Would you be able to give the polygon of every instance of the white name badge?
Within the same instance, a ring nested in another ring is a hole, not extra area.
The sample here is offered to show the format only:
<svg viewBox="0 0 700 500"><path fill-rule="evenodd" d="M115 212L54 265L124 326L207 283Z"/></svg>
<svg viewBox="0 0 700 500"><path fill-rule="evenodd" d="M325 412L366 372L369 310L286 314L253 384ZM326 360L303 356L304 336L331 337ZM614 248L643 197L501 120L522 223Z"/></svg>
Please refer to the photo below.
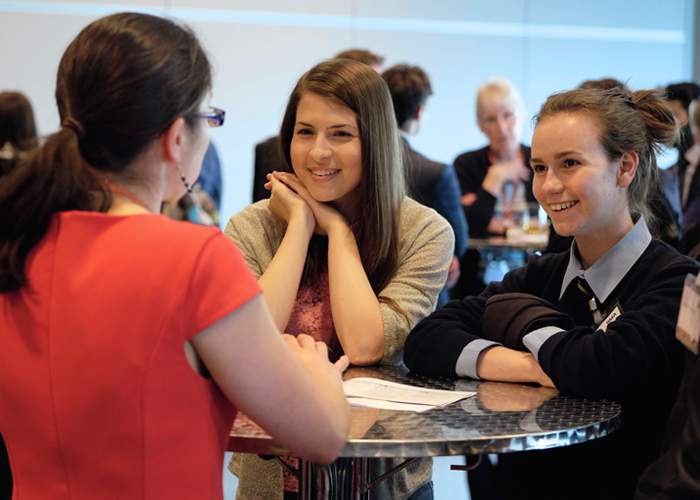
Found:
<svg viewBox="0 0 700 500"><path fill-rule="evenodd" d="M607 317L600 324L597 329L603 331L601 332L606 332L609 325L622 315L622 311L620 306L616 305Z"/></svg>
<svg viewBox="0 0 700 500"><path fill-rule="evenodd" d="M692 275L688 275L685 280L680 309L676 329L676 337L684 346L697 355L700 336L700 274L697 280Z"/></svg>

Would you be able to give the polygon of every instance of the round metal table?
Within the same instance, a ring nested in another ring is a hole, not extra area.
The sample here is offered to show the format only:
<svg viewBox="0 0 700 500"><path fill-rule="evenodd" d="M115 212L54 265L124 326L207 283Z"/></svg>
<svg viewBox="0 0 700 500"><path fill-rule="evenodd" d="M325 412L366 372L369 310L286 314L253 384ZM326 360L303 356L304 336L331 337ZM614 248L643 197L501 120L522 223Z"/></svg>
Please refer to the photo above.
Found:
<svg viewBox="0 0 700 500"><path fill-rule="evenodd" d="M471 398L420 413L360 408L352 408L352 426L349 440L340 454L342 458L329 467L301 462L299 473L300 481L300 498L369 498L371 487L385 477L368 478L368 459L384 457L403 457L407 460L391 472L396 472L419 457L455 455L478 455L544 449L571 445L603 437L616 430L621 424L621 404L613 401L579 399L560 396L556 390L528 385L420 376L398 367L350 368L343 378L372 377L429 388L477 392ZM229 451L281 456L289 453L274 443L268 435L242 415L234 424L230 437Z"/></svg>

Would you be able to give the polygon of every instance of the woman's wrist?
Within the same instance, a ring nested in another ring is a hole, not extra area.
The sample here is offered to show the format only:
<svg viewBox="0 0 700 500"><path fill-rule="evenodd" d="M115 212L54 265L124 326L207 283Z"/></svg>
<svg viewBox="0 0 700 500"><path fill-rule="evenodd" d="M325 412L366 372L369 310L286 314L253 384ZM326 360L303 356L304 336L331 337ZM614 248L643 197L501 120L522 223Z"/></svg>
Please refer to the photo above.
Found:
<svg viewBox="0 0 700 500"><path fill-rule="evenodd" d="M309 240L315 230L316 222L312 214L307 214L303 212L299 212L298 214L291 217L288 224L288 228L294 231L298 231L308 236Z"/></svg>
<svg viewBox="0 0 700 500"><path fill-rule="evenodd" d="M352 234L352 232L349 225L341 218L341 219L334 221L330 224L326 230L329 239L334 238L344 238Z"/></svg>

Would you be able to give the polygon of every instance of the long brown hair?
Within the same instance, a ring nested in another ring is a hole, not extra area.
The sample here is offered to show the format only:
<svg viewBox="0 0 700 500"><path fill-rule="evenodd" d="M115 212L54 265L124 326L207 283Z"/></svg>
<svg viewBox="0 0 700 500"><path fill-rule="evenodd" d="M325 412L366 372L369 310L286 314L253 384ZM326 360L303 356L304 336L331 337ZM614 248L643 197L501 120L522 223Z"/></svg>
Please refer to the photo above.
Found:
<svg viewBox="0 0 700 500"><path fill-rule="evenodd" d="M62 123L62 129L48 138L45 144L20 163L0 182L0 292L16 291L26 283L25 262L28 254L44 236L56 212L68 210L108 210L111 204L111 196L102 179L105 173L123 174L131 162L181 115L191 126L196 110L211 87L211 74L208 60L193 32L169 20L140 13L121 13L102 18L85 27L67 48L59 64L56 89L56 98Z"/></svg>
<svg viewBox="0 0 700 500"><path fill-rule="evenodd" d="M552 95L546 100L536 118L536 123L540 123L547 118L560 113L584 112L593 117L600 126L600 142L610 160L618 160L624 153L635 151L640 158L636 174L627 191L629 209L632 216L644 216L651 229L654 230L655 222L648 205L649 195L658 190L658 168L656 162L656 156L662 145L672 146L678 133L678 126L672 111L662 93L656 90L641 90L633 92L622 86L610 89L592 88L581 88Z"/></svg>
<svg viewBox="0 0 700 500"><path fill-rule="evenodd" d="M297 108L303 94L309 92L336 100L351 109L357 116L362 153L362 175L357 195L361 201L359 217L351 223L358 245L364 268L374 292L378 294L394 275L398 266L398 237L400 206L405 194L405 189L402 166L400 140L390 94L384 80L370 67L362 63L346 59L331 59L315 66L301 77L291 93L280 130L281 148L288 170L292 171L290 148L295 126ZM327 258L326 239L314 237L310 245L305 272L315 276L325 267Z"/></svg>

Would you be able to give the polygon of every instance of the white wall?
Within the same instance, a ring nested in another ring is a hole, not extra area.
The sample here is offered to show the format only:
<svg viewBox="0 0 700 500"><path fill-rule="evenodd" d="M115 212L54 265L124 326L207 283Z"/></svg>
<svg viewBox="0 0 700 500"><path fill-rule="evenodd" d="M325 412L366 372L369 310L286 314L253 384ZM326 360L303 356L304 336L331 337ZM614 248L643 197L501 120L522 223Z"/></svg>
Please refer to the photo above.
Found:
<svg viewBox="0 0 700 500"><path fill-rule="evenodd" d="M41 134L55 130L58 120L52 95L58 60L69 40L92 19L114 11L136 9L179 17L191 25L201 37L216 67L213 103L227 110L227 125L212 134L226 168L222 213L224 219L250 201L253 144L276 133L288 92L301 73L318 61L348 47L365 47L384 55L388 66L402 61L420 65L430 74L435 92L428 105L421 133L413 141L416 148L437 159L450 162L459 152L479 146L484 142L475 124L473 96L479 81L496 74L510 78L522 91L529 115L523 141L530 142L529 118L549 93L577 85L583 79L610 76L621 78L634 87L654 86L692 78L693 0L588 0L582 3L556 0L256 0L123 0L119 2L79 1L0 1L0 89L19 89L28 94L35 106Z"/></svg>

